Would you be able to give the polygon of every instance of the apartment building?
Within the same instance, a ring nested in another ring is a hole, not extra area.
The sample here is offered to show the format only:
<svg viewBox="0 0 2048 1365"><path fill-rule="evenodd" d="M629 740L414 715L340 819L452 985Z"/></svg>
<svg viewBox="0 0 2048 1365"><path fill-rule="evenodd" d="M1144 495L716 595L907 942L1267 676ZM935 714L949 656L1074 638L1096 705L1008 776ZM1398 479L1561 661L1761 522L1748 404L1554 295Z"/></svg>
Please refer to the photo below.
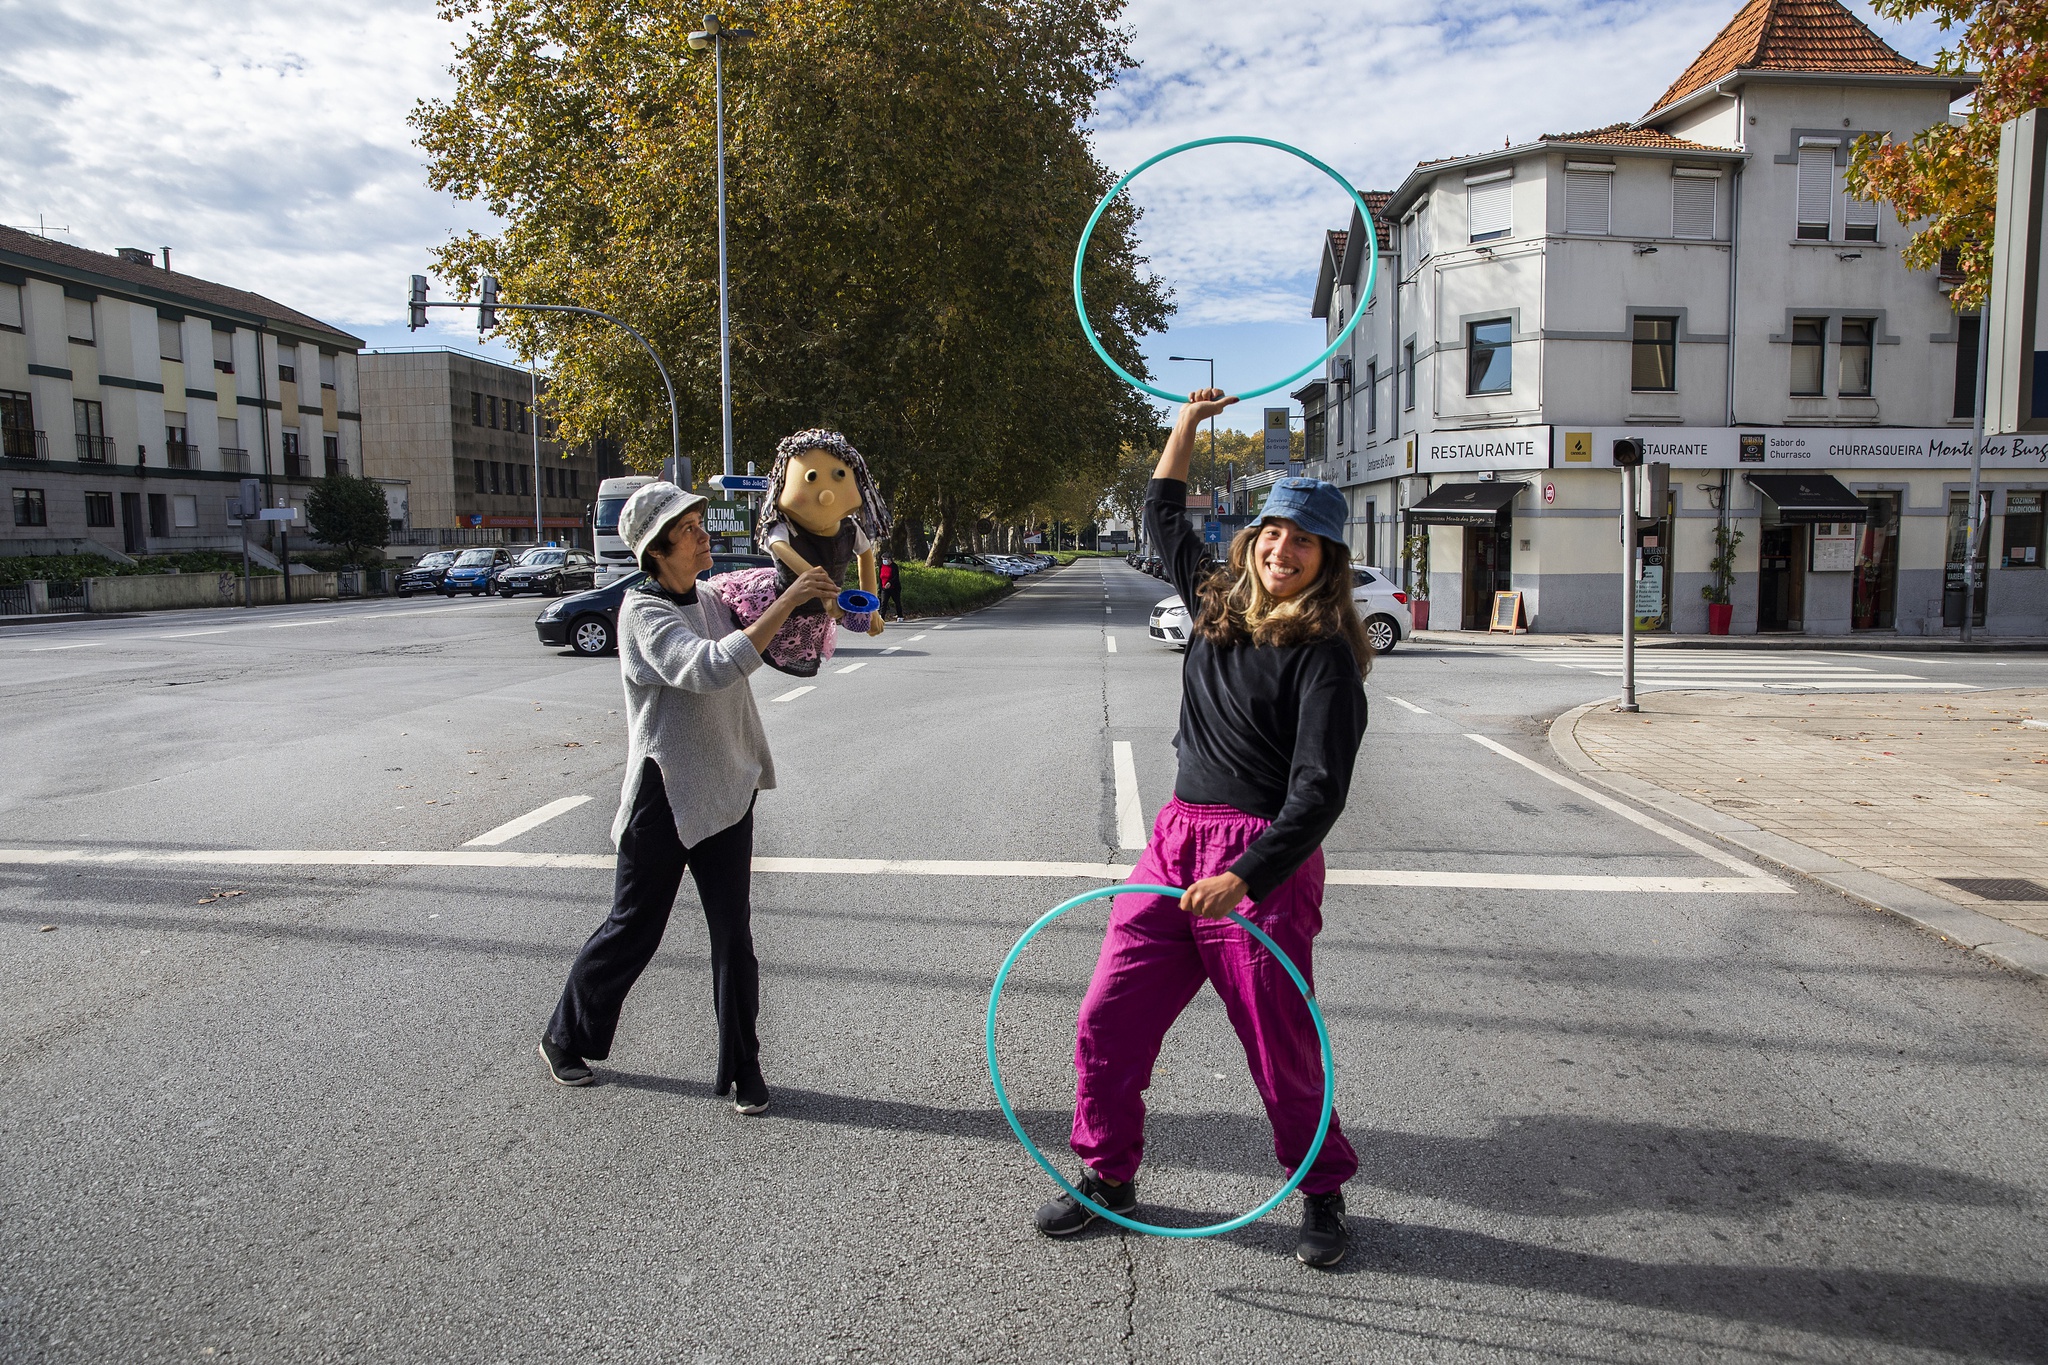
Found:
<svg viewBox="0 0 2048 1365"><path fill-rule="evenodd" d="M242 477L261 476L268 505L302 504L310 484L331 471L360 471L361 450L356 361L361 339L263 296L160 268L151 252L131 248L109 255L0 227L0 454L14 515L0 533L0 554L112 552L136 555L240 545L242 528L232 517Z"/></svg>
<svg viewBox="0 0 2048 1365"><path fill-rule="evenodd" d="M364 397L363 449L366 471L406 489L389 554L406 559L436 547L505 542L533 544L538 496L541 540L592 548L589 514L599 479L597 454L585 447L566 447L550 438L546 424L534 411L535 396L547 386L525 370L447 347L363 352L358 364Z"/></svg>
<svg viewBox="0 0 2048 1365"><path fill-rule="evenodd" d="M2048 442L1995 438L1984 453L1990 522L1975 601L1965 602L1962 567L1979 319L1954 311L1941 273L1907 270L1897 254L1907 234L1887 207L1849 198L1843 178L1852 143L1866 133L1905 139L1945 119L1974 83L1906 60L1834 0L1752 0L1641 119L1418 165L1397 189L1374 197L1378 274L1361 220L1326 238L1313 308L1334 337L1356 308L1367 314L1322 378L1294 395L1311 411L1313 468L1347 490L1355 551L1377 564L1398 564L1411 537L1424 536L1433 627L1485 629L1496 591L1518 591L1535 631L1618 630L1621 617L1620 477L1611 464L1614 439L1640 437L1652 464L1636 552L1636 614L1645 627L1703 633L1717 528L1738 533L1733 631L1937 633L1960 626L1965 611L1993 634L2048 634L2048 581L2042 544Z"/></svg>

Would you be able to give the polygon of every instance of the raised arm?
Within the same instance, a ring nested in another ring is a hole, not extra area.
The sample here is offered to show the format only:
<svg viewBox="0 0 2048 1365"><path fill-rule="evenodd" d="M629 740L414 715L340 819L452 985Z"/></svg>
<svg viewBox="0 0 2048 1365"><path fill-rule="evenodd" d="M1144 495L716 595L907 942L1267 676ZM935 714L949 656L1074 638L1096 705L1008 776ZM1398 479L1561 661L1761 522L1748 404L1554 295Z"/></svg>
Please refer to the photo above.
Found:
<svg viewBox="0 0 2048 1365"><path fill-rule="evenodd" d="M1237 398L1225 396L1221 389L1201 389L1191 394L1189 402L1182 406L1153 474L1154 478L1185 482L1198 429L1201 423L1237 402Z"/></svg>

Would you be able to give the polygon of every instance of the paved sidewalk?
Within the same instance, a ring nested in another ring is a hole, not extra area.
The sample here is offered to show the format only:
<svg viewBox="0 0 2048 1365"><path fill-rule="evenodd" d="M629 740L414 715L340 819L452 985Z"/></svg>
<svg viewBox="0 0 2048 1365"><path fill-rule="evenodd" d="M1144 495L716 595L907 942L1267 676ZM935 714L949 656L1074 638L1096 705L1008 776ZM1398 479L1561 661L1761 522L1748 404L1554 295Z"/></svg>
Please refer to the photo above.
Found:
<svg viewBox="0 0 2048 1365"><path fill-rule="evenodd" d="M2048 938L2048 731L2023 722L2048 715L2048 689L2012 689L1937 697L1898 693L1780 696L1725 692L1656 691L1640 695L1641 713L1625 716L1605 704L1582 708L1553 726L1553 739L1565 760L1591 774L1614 774L1627 789L1655 788L1674 794L1701 815L1694 821L1809 873L1857 869L1874 877L1841 879L1841 888L1980 947L2000 935L1953 917L1915 911L1936 899L1999 922L2007 939ZM1993 879L2019 883L1974 894L1949 879ZM2036 942L2019 956L2039 961L2048 943ZM1795 851L1788 857L1771 850L1771 837ZM1766 838L1743 840L1738 832L1754 829ZM1818 855L1800 867L1798 849ZM1883 883L1903 888L1907 894L1886 893Z"/></svg>
<svg viewBox="0 0 2048 1365"><path fill-rule="evenodd" d="M1715 636L1645 632L1637 635L1637 649L1730 649L1734 650L1945 653L2048 652L2048 636L1978 637L1966 645L1957 635L1905 636L1870 632L1851 635L1757 634ZM1619 632L1521 633L1431 629L1414 631L1410 638L1415 644L1510 647L1544 649L1577 648L1619 649L1623 642Z"/></svg>

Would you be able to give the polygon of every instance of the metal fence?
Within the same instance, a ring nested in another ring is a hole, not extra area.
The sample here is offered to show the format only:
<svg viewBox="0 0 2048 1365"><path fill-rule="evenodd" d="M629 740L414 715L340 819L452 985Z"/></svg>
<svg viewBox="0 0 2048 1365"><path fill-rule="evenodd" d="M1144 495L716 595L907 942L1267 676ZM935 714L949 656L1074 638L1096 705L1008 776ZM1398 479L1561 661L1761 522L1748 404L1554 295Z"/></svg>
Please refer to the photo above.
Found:
<svg viewBox="0 0 2048 1365"><path fill-rule="evenodd" d="M86 589L83 580L50 580L47 584L47 605L50 612L64 612L83 611L87 609Z"/></svg>
<svg viewBox="0 0 2048 1365"><path fill-rule="evenodd" d="M0 585L0 616L25 615L31 614L32 608L29 587L24 583L15 585Z"/></svg>

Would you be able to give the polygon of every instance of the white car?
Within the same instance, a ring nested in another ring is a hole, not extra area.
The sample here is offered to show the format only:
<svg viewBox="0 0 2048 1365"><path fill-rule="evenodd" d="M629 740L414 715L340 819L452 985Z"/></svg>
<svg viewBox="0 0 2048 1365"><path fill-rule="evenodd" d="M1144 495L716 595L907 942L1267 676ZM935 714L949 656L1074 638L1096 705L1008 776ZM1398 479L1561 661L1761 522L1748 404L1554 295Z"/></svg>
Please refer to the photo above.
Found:
<svg viewBox="0 0 2048 1365"><path fill-rule="evenodd" d="M1414 630L1407 595L1384 570L1353 565L1354 585L1352 597L1362 620L1369 643L1376 655L1390 652ZM1179 595L1171 595L1154 604L1148 627L1149 636L1179 650L1186 648L1191 618Z"/></svg>

